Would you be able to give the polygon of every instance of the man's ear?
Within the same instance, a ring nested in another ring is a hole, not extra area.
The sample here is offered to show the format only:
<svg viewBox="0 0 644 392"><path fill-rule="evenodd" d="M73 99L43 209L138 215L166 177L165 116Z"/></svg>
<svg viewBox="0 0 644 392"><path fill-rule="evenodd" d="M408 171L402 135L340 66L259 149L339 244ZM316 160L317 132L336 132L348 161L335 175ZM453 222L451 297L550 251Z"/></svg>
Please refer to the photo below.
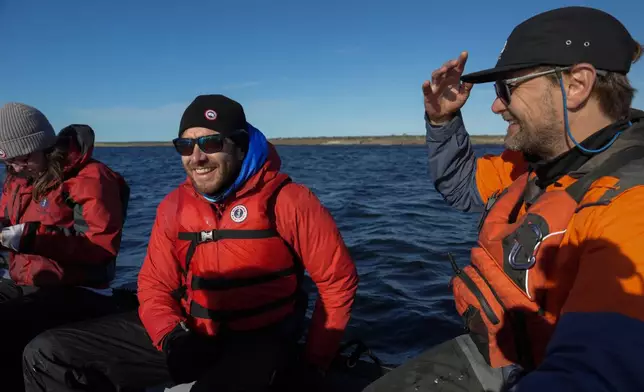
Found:
<svg viewBox="0 0 644 392"><path fill-rule="evenodd" d="M566 92L567 104L567 108L572 111L578 110L586 104L592 93L597 76L595 68L589 64L583 63L574 66L567 75L564 76L563 81Z"/></svg>

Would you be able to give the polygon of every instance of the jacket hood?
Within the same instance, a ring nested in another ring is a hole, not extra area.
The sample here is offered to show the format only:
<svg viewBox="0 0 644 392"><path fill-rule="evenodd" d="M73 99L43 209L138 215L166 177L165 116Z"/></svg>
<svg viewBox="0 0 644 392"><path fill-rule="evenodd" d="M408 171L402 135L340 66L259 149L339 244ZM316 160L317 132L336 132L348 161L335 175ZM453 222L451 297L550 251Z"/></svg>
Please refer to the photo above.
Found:
<svg viewBox="0 0 644 392"><path fill-rule="evenodd" d="M236 196L241 196L255 189L260 187L274 179L281 169L281 159L274 145L267 141L267 155L263 165L238 188L235 193Z"/></svg>
<svg viewBox="0 0 644 392"><path fill-rule="evenodd" d="M58 136L56 145L67 150L67 161L64 169L65 173L76 170L88 163L92 158L95 141L95 135L94 131L90 126L81 124L72 124L61 130Z"/></svg>

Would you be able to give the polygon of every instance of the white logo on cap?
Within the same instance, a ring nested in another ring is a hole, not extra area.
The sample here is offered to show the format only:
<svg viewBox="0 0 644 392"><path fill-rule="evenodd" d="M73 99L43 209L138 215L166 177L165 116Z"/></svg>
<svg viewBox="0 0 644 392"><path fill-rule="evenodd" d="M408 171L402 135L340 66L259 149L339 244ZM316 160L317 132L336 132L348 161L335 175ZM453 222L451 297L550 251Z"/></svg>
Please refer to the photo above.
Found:
<svg viewBox="0 0 644 392"><path fill-rule="evenodd" d="M217 118L217 114L214 110L210 109L205 111L205 118L208 120L214 120Z"/></svg>
<svg viewBox="0 0 644 392"><path fill-rule="evenodd" d="M0 149L0 158L5 158L6 156L6 152L4 150Z"/></svg>
<svg viewBox="0 0 644 392"><path fill-rule="evenodd" d="M232 209L230 214L231 218L234 222L238 223L242 222L247 218L248 212L246 207L242 205L237 205Z"/></svg>

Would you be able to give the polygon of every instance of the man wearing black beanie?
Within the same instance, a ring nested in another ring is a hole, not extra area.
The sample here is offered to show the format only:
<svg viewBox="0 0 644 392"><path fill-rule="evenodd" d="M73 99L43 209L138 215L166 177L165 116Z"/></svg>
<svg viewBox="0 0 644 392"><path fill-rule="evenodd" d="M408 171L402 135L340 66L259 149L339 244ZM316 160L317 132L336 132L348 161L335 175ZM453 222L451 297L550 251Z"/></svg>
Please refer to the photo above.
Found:
<svg viewBox="0 0 644 392"><path fill-rule="evenodd" d="M314 391L336 356L350 316L358 281L355 265L331 215L307 187L295 183L280 170L281 162L276 150L260 131L247 122L243 107L237 102L222 95L200 95L188 106L181 118L178 137L172 141L187 174L187 179L163 199L158 208L147 251L138 279L139 311L50 331L31 342L25 350L25 391L68 391L67 385L83 385L83 390L133 390L156 386L171 380L175 384L195 382L190 391L254 391L279 390ZM302 335L308 302L302 283L305 270L318 287L319 297L313 312L305 347L301 352L297 343Z"/></svg>
<svg viewBox="0 0 644 392"><path fill-rule="evenodd" d="M243 107L237 102L225 96L216 94L218 95L201 95L195 98L183 113L180 123L178 138L182 136L183 132L190 128L195 128L199 127L209 129L229 137L241 150L246 151L248 147L248 132L246 128L246 117Z"/></svg>
<svg viewBox="0 0 644 392"><path fill-rule="evenodd" d="M195 188L201 193L215 201L233 191L230 187L238 176L241 166L249 147L249 133L245 113L242 106L237 102L222 95L200 95L194 99L184 112L181 119L177 138L173 140L175 148L182 157L183 165ZM195 143L198 148L195 151Z"/></svg>

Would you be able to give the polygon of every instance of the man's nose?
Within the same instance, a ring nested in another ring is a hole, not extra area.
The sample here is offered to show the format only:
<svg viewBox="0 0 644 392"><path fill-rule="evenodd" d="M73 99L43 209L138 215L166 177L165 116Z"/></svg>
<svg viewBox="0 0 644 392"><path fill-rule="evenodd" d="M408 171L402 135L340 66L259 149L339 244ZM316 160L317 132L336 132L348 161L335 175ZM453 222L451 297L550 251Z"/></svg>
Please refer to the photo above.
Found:
<svg viewBox="0 0 644 392"><path fill-rule="evenodd" d="M193 161L195 163L207 161L207 154L203 152L199 146L195 144L194 149L191 158Z"/></svg>
<svg viewBox="0 0 644 392"><path fill-rule="evenodd" d="M497 114L501 114L503 111L507 110L507 106L501 99L497 97L493 102L491 109L493 113Z"/></svg>

